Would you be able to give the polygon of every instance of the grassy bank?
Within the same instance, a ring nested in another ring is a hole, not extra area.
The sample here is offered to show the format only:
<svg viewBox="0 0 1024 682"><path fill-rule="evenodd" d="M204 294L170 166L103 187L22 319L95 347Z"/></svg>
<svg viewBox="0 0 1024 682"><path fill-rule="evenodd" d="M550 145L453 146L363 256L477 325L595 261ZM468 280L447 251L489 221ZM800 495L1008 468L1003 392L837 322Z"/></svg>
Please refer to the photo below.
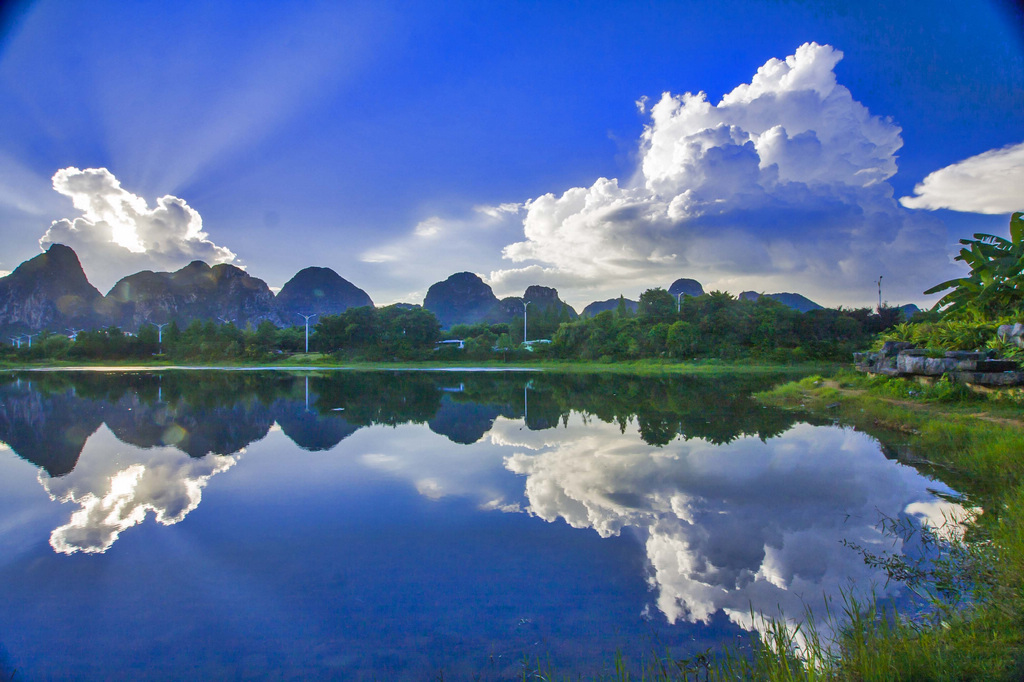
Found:
<svg viewBox="0 0 1024 682"><path fill-rule="evenodd" d="M1024 680L1024 414L1019 393L979 396L949 383L924 386L901 379L871 378L843 371L829 378L811 377L779 387L758 397L767 403L832 417L898 445L901 457L929 471L965 495L964 505L980 510L961 535L950 539L932 538L943 553L939 560L926 567L908 565L897 558L874 557L895 578L910 582L934 597L932 613L924 622L879 613L868 605L857 605L840 619L841 629L834 657L819 650L815 667L783 666L766 675L771 666L763 665L751 676L769 679L892 680Z"/></svg>

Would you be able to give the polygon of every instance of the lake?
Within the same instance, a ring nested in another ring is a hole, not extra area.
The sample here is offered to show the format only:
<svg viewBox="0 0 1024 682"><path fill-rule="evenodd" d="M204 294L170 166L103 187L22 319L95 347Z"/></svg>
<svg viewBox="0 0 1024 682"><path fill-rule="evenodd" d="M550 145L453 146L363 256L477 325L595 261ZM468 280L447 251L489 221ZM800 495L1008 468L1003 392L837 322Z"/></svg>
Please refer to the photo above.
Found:
<svg viewBox="0 0 1024 682"><path fill-rule="evenodd" d="M78 679L520 679L525 665L591 675L611 670L617 651L634 663L654 651L682 657L721 645L745 643L767 617L824 615L825 602L844 591L904 599L843 540L879 550L898 550L901 544L878 529L881 515L932 524L957 511L953 490L898 462L891 451L865 432L760 405L749 397L772 379L744 377L651 377L513 372L322 372L233 371L28 372L0 374L0 674L0 680Z"/></svg>

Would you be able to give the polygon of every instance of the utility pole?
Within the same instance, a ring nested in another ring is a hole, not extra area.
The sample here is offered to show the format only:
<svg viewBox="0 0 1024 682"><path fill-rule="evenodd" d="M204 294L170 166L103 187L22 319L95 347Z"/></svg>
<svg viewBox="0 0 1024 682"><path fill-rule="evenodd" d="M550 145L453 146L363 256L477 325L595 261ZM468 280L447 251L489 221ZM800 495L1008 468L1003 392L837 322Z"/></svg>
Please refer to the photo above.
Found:
<svg viewBox="0 0 1024 682"><path fill-rule="evenodd" d="M882 291L881 284L883 276L880 275L877 281L878 289L878 310L879 314L881 312L882 304Z"/></svg>
<svg viewBox="0 0 1024 682"><path fill-rule="evenodd" d="M308 330L309 320L313 317L317 316L318 314L313 314L307 315L300 313L296 313L305 319L305 353L309 354L308 347L309 334Z"/></svg>

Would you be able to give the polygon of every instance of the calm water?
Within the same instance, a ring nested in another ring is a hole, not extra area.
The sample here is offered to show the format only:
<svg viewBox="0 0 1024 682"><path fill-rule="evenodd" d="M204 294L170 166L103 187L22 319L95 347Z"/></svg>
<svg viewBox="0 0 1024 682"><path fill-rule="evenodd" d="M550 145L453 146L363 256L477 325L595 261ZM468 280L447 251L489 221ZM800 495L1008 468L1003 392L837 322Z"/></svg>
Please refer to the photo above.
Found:
<svg viewBox="0 0 1024 682"><path fill-rule="evenodd" d="M949 513L948 488L889 458L872 437L834 424L808 424L748 399L764 381L562 376L536 373L166 372L159 374L8 374L0 380L0 551L0 679L437 679L519 679L524 658L587 674L609 668L617 650L635 660L653 648L681 656L756 632L756 614L801 616L841 590L877 588L899 598L843 541L892 548L876 528L880 513L925 521Z"/></svg>

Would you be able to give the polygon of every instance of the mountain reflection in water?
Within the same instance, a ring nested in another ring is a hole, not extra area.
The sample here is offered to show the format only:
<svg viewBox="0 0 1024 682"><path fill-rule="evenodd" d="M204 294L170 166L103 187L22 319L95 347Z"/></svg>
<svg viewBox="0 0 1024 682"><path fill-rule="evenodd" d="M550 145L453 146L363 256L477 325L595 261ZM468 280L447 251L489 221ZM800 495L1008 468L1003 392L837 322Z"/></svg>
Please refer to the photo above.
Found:
<svg viewBox="0 0 1024 682"><path fill-rule="evenodd" d="M79 507L50 533L49 544L57 554L110 553L121 533L151 517L164 526L178 524L200 505L205 488L217 477L245 476L247 449L263 439L276 443L277 458L298 476L296 504L308 507L302 521L314 536L331 514L318 508L314 489L363 480L385 480L396 501L411 493L429 501L467 500L472 511L461 523L472 529L479 514L511 514L536 531L539 520L611 538L626 532L633 540L651 593L635 604L634 616L663 617L663 624L712 624L723 618L748 631L759 628L758 616L825 614L825 601L845 590L862 593L872 587L897 594L841 541L899 549L875 527L881 514L937 524L959 508L934 494L951 490L894 461L871 436L835 425L798 422L793 414L755 404L749 394L765 385L764 379L494 373L360 372L317 373L168 371L160 373L57 373L9 375L0 382L0 439L22 458L40 467L39 481L51 499ZM304 470L315 471L317 458L337 459L342 472L332 479L301 478ZM312 571L309 584L295 588L321 593L329 601L338 587L319 582ZM287 483L280 473L262 475L254 489L272 490ZM553 566L549 570L570 573L548 580L571 590L573 568ZM281 434L309 455L280 451ZM467 546L437 547L439 553L473 553L472 541ZM388 510L388 500L377 498L373 515ZM314 551L292 548L298 563ZM508 536L508 552L518 552L515 535Z"/></svg>

